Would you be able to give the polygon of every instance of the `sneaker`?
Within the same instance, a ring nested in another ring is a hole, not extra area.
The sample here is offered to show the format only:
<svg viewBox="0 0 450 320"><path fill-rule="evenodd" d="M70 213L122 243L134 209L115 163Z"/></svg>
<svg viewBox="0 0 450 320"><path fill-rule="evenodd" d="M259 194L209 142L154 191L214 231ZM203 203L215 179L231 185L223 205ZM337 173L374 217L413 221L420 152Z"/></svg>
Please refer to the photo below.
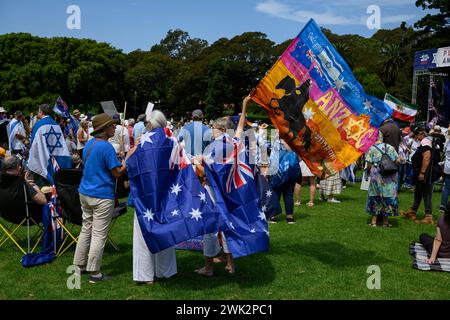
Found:
<svg viewBox="0 0 450 320"><path fill-rule="evenodd" d="M276 217L274 216L269 219L269 223L274 224L276 224L278 222Z"/></svg>
<svg viewBox="0 0 450 320"><path fill-rule="evenodd" d="M295 224L295 221L293 217L287 217L286 219L288 224Z"/></svg>
<svg viewBox="0 0 450 320"><path fill-rule="evenodd" d="M439 214L444 214L445 212L445 208L444 207L440 207L439 212L441 213Z"/></svg>
<svg viewBox="0 0 450 320"><path fill-rule="evenodd" d="M89 276L89 283L96 283L109 280L111 279L111 277L106 275L102 273L100 277Z"/></svg>
<svg viewBox="0 0 450 320"><path fill-rule="evenodd" d="M327 200L329 201L327 202L332 203L340 203L342 202L336 199L332 198Z"/></svg>

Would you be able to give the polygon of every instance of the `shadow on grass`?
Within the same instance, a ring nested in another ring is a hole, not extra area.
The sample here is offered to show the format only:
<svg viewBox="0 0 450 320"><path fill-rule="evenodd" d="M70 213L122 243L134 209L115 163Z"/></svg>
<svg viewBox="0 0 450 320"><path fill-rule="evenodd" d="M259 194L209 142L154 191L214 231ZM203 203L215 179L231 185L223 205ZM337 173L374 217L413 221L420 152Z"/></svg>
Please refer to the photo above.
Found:
<svg viewBox="0 0 450 320"><path fill-rule="evenodd" d="M351 268L357 266L367 266L376 264L380 264L392 262L393 261L378 255L376 251L364 250L360 250L348 247L336 242L328 241L323 242L310 242L302 244L295 244L282 247L276 247L271 250L272 254L280 255L284 255L289 252L298 254L302 256L307 256L317 260L326 265L336 268Z"/></svg>
<svg viewBox="0 0 450 320"><path fill-rule="evenodd" d="M111 270L110 275L113 276L117 276L121 274L132 272L132 268L133 264L132 256L133 252L131 244L122 244L118 244L120 251L116 251L111 245L106 245L104 253L104 258L105 260L105 255L109 255L114 260L110 261L110 257L107 263L106 261L102 267Z"/></svg>
<svg viewBox="0 0 450 320"><path fill-rule="evenodd" d="M242 289L262 287L273 281L276 273L271 261L266 257L266 253L252 255L247 257L240 258L235 260L236 269L234 274L229 274L224 270L225 264L219 263L214 265L214 277L203 277L195 273L194 270L203 266L204 262L203 256L200 252L180 255L177 251L177 256L178 274L174 277L170 279L160 280L167 289L194 290L201 290L211 288L227 287L231 284L236 284Z"/></svg>
<svg viewBox="0 0 450 320"><path fill-rule="evenodd" d="M203 277L195 273L194 270L204 265L204 258L202 252L198 251L177 250L177 262L178 274L169 279L158 279L158 282L162 284L167 288L188 289L190 290L210 288L215 288L223 286L228 286L232 283L236 283L242 288L251 288L264 286L275 279L275 271L271 261L266 257L267 253L257 254L241 258L235 260L236 271L233 275L228 273L224 270L225 263L218 263L214 265L214 276L210 278ZM119 253L111 248L105 251L106 255L113 256L104 263L102 269L108 269L111 276L117 276L127 273L132 273L132 268L133 264L132 257L132 244L121 244Z"/></svg>

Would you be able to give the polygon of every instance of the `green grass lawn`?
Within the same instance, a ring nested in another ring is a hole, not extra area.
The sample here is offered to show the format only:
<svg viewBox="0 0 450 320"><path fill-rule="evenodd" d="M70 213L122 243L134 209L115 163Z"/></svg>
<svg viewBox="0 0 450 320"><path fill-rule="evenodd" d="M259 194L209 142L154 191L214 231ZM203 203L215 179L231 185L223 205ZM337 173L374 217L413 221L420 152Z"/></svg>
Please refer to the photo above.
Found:
<svg viewBox="0 0 450 320"><path fill-rule="evenodd" d="M450 299L450 274L441 272L425 272L412 269L408 246L411 241L417 239L423 231L434 235L435 227L426 225L417 225L400 217L392 218L393 229L372 228L367 225L368 217L364 210L366 195L357 184L346 187L341 197L342 204L329 204L316 201L316 207L308 208L304 205L307 201L307 186L303 190L302 205L294 211L298 223L288 226L284 219L277 224L269 226L271 237L270 252L237 259L236 264L236 275L226 274L223 264L216 265L215 278L203 278L192 271L203 264L203 258L200 252L177 251L178 274L171 279L158 281L154 286L136 286L132 280L132 230L133 214L131 210L117 222L112 236L122 249L117 253L108 245L104 254L103 271L113 277L112 281L89 285L86 276L82 276L81 290L68 290L66 284L67 278L66 269L72 262L74 248L50 264L28 269L23 268L20 264L21 254L11 243L0 248L0 299ZM378 265L381 269L381 290L368 290L366 284L368 277L367 268L372 265ZM400 209L407 209L412 201L412 192L400 194ZM440 195L437 191L433 200L434 213L437 217Z"/></svg>

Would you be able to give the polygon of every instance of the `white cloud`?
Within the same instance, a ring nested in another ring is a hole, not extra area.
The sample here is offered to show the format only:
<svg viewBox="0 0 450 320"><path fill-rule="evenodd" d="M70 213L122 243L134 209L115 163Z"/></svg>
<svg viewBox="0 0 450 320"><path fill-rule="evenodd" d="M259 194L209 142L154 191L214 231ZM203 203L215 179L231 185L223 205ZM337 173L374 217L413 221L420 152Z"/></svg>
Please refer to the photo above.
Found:
<svg viewBox="0 0 450 320"><path fill-rule="evenodd" d="M336 1L331 6L329 1L317 6L317 12L305 10L296 10L288 5L275 0L267 0L256 5L256 11L267 14L273 17L304 23L308 22L311 18L321 25L365 25L368 17L365 9L361 11L361 15L344 16L336 14ZM384 15L381 13L381 24L399 23L403 21L409 21L411 20L416 16L411 14L399 15ZM404 0L403 3L409 2L412 0ZM380 2L387 3L386 1L382 1ZM377 2L372 0L371 2Z"/></svg>

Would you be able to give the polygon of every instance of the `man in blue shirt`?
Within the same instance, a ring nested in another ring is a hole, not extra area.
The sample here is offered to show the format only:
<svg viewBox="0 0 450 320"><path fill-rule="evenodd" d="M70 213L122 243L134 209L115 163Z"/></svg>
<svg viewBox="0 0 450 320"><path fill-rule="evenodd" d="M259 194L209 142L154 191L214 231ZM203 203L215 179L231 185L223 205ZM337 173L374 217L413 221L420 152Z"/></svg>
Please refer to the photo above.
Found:
<svg viewBox="0 0 450 320"><path fill-rule="evenodd" d="M211 129L207 126L202 123L203 117L203 112L198 109L193 111L192 116L192 122L182 128L178 136L179 141L184 144L185 148L187 154L191 157L202 155L206 147L208 146L212 139Z"/></svg>
<svg viewBox="0 0 450 320"><path fill-rule="evenodd" d="M133 130L133 135L134 141L137 141L140 136L145 133L146 130L144 121L146 117L146 115L144 114L140 114L137 120L138 122L134 125Z"/></svg>
<svg viewBox="0 0 450 320"><path fill-rule="evenodd" d="M91 140L86 145L83 154L83 160L84 166L83 175L79 189L80 198L83 214L83 220L82 227L76 249L73 264L78 266L82 272L85 271L90 272L89 283L95 283L104 280L108 278L100 272L102 257L115 205L115 179L119 178L126 170L125 159L120 162L117 158L116 153L113 147L107 140L114 136L116 120L104 113L96 116L93 121L94 131L90 134L96 138Z"/></svg>

